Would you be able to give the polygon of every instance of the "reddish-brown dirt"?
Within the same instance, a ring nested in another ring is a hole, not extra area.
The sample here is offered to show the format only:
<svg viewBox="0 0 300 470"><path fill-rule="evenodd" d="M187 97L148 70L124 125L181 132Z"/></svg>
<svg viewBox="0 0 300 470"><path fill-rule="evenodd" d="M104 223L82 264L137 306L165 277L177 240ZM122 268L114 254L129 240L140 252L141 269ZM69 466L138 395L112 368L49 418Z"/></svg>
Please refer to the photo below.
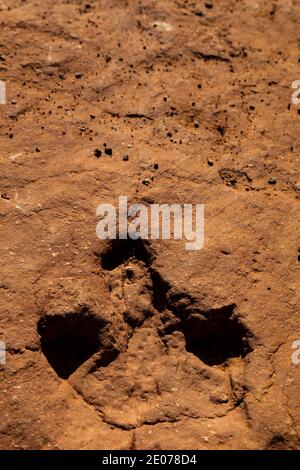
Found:
<svg viewBox="0 0 300 470"><path fill-rule="evenodd" d="M7 104L0 105L0 214L1 292L0 339L6 342L6 364L0 365L0 447L9 449L298 449L300 429L299 382L300 366L292 362L292 343L300 338L299 299L299 272L300 108L291 103L291 83L300 78L299 0L192 0L87 0L3 0L0 4L0 77L7 85ZM184 240L111 243L96 238L96 207L102 203L117 204L119 195L127 195L130 203L205 203L205 244L203 250L186 252Z"/></svg>

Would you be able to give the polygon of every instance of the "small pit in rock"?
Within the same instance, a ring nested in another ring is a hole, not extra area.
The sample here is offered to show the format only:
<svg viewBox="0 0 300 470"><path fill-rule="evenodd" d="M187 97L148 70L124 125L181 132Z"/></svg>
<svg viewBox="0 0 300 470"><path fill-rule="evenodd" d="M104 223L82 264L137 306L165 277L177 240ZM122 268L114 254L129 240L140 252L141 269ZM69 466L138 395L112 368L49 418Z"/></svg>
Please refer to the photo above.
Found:
<svg viewBox="0 0 300 470"><path fill-rule="evenodd" d="M104 325L100 320L88 311L82 311L64 314L45 315L38 321L37 328L38 334L40 335L42 351L49 363L60 378L66 379L80 366L95 353L99 350L101 346L99 336Z"/></svg>
<svg viewBox="0 0 300 470"><path fill-rule="evenodd" d="M225 364L230 358L240 357L244 358L252 350L249 343L250 332L240 321L234 314L234 305L230 305L225 307L202 313L192 313L185 322L182 330L185 336L186 342L186 348L188 352L192 353L200 359L206 364L210 366Z"/></svg>

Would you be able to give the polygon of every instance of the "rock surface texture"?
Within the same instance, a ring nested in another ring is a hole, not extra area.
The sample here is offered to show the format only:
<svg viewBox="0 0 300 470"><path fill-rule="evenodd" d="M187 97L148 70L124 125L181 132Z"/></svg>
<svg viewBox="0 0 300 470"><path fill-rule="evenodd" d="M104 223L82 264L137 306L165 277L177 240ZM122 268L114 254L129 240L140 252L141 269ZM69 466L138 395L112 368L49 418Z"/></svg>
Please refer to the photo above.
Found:
<svg viewBox="0 0 300 470"><path fill-rule="evenodd" d="M297 449L300 442L300 365L292 361L292 343L300 338L299 291L300 243L299 235L300 145L300 107L291 102L292 82L300 78L300 13L298 0L198 0L55 0L3 0L0 5L0 79L6 83L7 103L0 106L0 250L1 262L0 339L6 343L6 364L0 365L0 448L5 449ZM102 203L118 204L119 195L127 195L129 203L205 203L205 248L188 252L184 240L100 241L96 235L96 207Z"/></svg>

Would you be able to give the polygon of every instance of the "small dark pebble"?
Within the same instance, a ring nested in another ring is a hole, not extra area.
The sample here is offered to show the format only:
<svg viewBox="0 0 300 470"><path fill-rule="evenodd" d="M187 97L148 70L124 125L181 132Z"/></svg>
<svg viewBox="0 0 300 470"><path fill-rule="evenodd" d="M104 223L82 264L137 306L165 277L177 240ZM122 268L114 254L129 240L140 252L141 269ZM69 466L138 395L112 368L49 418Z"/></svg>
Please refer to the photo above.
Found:
<svg viewBox="0 0 300 470"><path fill-rule="evenodd" d="M214 162L210 159L208 159L207 162L209 166L213 166L214 164Z"/></svg>
<svg viewBox="0 0 300 470"><path fill-rule="evenodd" d="M75 76L76 79L81 79L82 78L82 74L80 73L76 73Z"/></svg>
<svg viewBox="0 0 300 470"><path fill-rule="evenodd" d="M159 166L156 162L154 165L154 169L157 170L158 170Z"/></svg>
<svg viewBox="0 0 300 470"><path fill-rule="evenodd" d="M1 194L1 197L6 200L10 200L10 197L6 194L8 193L5 193Z"/></svg>
<svg viewBox="0 0 300 470"><path fill-rule="evenodd" d="M129 160L129 156L128 155L124 155L123 157L123 161L128 161Z"/></svg>
<svg viewBox="0 0 300 470"><path fill-rule="evenodd" d="M274 185L278 182L277 181L275 177L270 177L268 181L269 184Z"/></svg>
<svg viewBox="0 0 300 470"><path fill-rule="evenodd" d="M95 149L94 152L94 156L95 154L96 158L100 158L102 155L102 151L98 149Z"/></svg>
<svg viewBox="0 0 300 470"><path fill-rule="evenodd" d="M40 152L40 148L38 147L36 147L35 150L36 152Z"/></svg>
<svg viewBox="0 0 300 470"><path fill-rule="evenodd" d="M110 148L105 148L105 150L104 150L106 155L110 156L111 157L113 153L112 149Z"/></svg>

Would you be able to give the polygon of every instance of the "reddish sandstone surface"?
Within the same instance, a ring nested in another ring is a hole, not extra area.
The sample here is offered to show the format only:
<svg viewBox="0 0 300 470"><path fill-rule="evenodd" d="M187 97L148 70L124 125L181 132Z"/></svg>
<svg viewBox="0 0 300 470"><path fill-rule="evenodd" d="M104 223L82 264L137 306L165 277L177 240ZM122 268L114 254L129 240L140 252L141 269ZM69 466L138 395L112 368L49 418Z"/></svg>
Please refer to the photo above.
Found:
<svg viewBox="0 0 300 470"><path fill-rule="evenodd" d="M299 194L300 108L291 103L291 83L299 78L299 2L295 0L218 0L212 1L130 0L42 0L38 1L4 0L0 5L0 77L7 85L7 104L0 106L0 216L1 290L0 339L6 342L7 362L0 368L0 447L9 449L298 449L300 428L299 381L300 365L292 364L292 342L300 338L299 299ZM117 204L119 195L127 195L129 203L205 203L205 244L203 250L186 252L184 240L110 243L96 239L96 207L102 203Z"/></svg>

